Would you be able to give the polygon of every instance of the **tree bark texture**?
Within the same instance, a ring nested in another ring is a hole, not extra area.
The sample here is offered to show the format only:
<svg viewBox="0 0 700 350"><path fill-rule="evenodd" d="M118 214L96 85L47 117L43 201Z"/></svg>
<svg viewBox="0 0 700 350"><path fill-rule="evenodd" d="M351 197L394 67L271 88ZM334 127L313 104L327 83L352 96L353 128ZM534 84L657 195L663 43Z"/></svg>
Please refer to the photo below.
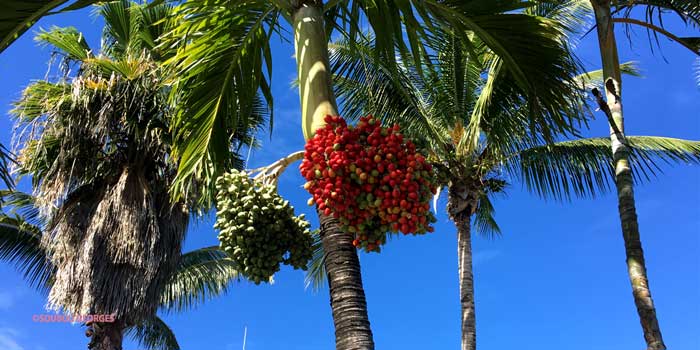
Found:
<svg viewBox="0 0 700 350"><path fill-rule="evenodd" d="M471 239L471 217L477 205L475 198L466 186L453 182L449 190L449 195L448 212L457 229L458 265L460 299L461 313L461 350L476 350L476 328L475 311L474 288L473 265Z"/></svg>
<svg viewBox="0 0 700 350"><path fill-rule="evenodd" d="M325 265L328 276L331 306L335 329L336 350L374 350L374 344L368 316L367 307L362 281L359 261L356 248L352 244L352 236L342 231L338 220L324 215L319 210L320 233L324 250L326 254ZM328 53L327 37L325 32L321 1L297 1L297 8L293 14L294 24L295 45L302 112L302 127L305 139L311 138L317 129L324 126L324 116L329 115L338 115L335 97L333 93Z"/></svg>
<svg viewBox="0 0 700 350"><path fill-rule="evenodd" d="M626 261L633 292L633 296L640 320L648 350L661 350L666 349L661 333L654 305L649 287L643 250L641 243L634 198L632 170L629 161L629 149L624 134L624 123L621 96L621 76L619 68L619 62L610 5L610 1L592 0L596 21L600 51L603 67L605 86L605 94L609 111L610 134L615 172L615 180L618 197L618 206L626 254Z"/></svg>
<svg viewBox="0 0 700 350"><path fill-rule="evenodd" d="M373 337L368 317L367 305L362 281L359 261L356 248L352 244L353 237L340 229L338 220L330 216L326 216L319 212L323 248L326 253L325 262L330 294L330 300L335 328L336 340L336 350L369 350L374 349Z"/></svg>
<svg viewBox="0 0 700 350"><path fill-rule="evenodd" d="M124 329L123 325L119 320L115 320L115 322L95 323L90 324L90 328L88 331L91 339L88 345L88 349L93 350L122 350L123 333Z"/></svg>

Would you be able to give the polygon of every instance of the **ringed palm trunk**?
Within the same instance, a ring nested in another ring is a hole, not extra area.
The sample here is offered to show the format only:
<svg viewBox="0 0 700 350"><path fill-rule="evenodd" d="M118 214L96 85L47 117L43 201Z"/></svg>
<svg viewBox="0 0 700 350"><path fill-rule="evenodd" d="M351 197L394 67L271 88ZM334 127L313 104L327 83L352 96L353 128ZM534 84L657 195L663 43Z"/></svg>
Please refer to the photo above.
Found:
<svg viewBox="0 0 700 350"><path fill-rule="evenodd" d="M330 301L335 328L336 350L374 350L374 344L367 311L367 306L362 281L359 261L356 248L352 244L352 237L341 230L339 221L318 211L320 222L320 234L326 255L325 262L330 293ZM317 129L325 125L323 120L326 115L338 115L331 79L327 43L322 12L322 1L300 1L293 15L296 54L302 112L302 126L305 139L309 139Z"/></svg>
<svg viewBox="0 0 700 350"><path fill-rule="evenodd" d="M476 330L475 315L474 286L472 254L471 237L471 216L473 212L474 203L470 203L467 190L451 187L450 190L448 210L451 219L455 224L457 231L458 261L459 286L461 313L461 350L476 350Z"/></svg>
<svg viewBox="0 0 700 350"><path fill-rule="evenodd" d="M654 305L649 287L643 251L641 243L634 197L632 172L629 161L629 149L624 134L624 124L621 97L621 75L619 69L619 61L609 0L592 0L596 20L601 58L602 58L607 103L610 113L610 134L615 172L616 187L618 196L618 206L625 246L627 267L632 287L634 300L640 320L648 350L659 350L666 349L659 326Z"/></svg>

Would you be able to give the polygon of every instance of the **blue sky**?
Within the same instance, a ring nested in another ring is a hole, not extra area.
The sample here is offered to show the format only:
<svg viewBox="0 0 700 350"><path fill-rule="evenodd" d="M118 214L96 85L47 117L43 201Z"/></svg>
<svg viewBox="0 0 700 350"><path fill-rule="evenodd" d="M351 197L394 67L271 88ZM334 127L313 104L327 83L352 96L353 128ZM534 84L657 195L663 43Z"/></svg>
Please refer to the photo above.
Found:
<svg viewBox="0 0 700 350"><path fill-rule="evenodd" d="M545 202L529 194L516 182L494 203L504 236L496 239L477 237L474 241L474 259L478 340L480 350L519 348L590 350L642 349L644 344L627 276L615 196L608 194L593 200L575 200L570 203ZM458 349L460 336L455 228L440 211L435 233L420 237L405 237L391 240L381 254L360 254L370 319L378 349ZM300 350L331 349L335 345L327 288L317 293L304 289L303 273L285 268L275 278L275 284L257 286L244 282L234 285L228 295L211 301L193 311L163 317L174 330L183 349L241 350L244 330L247 326L247 350L296 349ZM666 344L670 349L700 349L700 168L683 166L665 169L664 176L636 188L637 204L651 287ZM689 52L662 39L662 50L650 51L645 31L632 32L635 45L628 44L623 31L617 30L622 61L638 60L645 77L624 79L623 94L628 135L656 135L700 140L700 91L693 77L694 58ZM0 276L0 350L84 349L87 340L81 327L68 324L32 322L32 315L45 313L45 297L29 288L12 266L1 263ZM275 128L272 138L263 137L264 148L251 154L249 167L261 166L303 147L297 91L290 86L295 73L292 45L274 41L274 64ZM0 55L0 112L0 142L9 145L13 125L6 112L28 82L45 77L51 49L38 47L31 39L38 26ZM97 48L102 23L85 10L41 20L39 27L75 25ZM281 178L280 191L300 210L315 218L305 203L308 195L301 187L303 180L294 166ZM218 244L210 219L191 225L185 246L187 250ZM577 51L588 69L597 69L599 62L594 32L582 39ZM607 136L607 124L600 114L585 135ZM667 21L667 26L683 36L693 35L676 21ZM125 342L125 350L141 350L133 342Z"/></svg>

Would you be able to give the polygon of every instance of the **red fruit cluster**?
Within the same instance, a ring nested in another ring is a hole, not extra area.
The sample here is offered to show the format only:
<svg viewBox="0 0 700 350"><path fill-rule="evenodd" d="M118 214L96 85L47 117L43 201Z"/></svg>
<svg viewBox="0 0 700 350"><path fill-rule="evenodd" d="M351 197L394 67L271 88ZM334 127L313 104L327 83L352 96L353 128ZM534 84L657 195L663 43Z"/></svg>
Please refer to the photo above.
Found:
<svg viewBox="0 0 700 350"><path fill-rule="evenodd" d="M429 225L436 221L430 209L430 200L436 190L432 166L425 161L425 157L416 152L416 146L400 134L398 125L388 128L382 127L378 121L370 116L361 118L356 127L347 125L345 120L337 116L325 116L326 126L318 130L313 138L308 141L305 147L305 157L299 169L308 182L303 186L314 196L309 201L309 205L317 205L319 210L340 220L346 231L355 235L354 245L367 251L379 251L379 247L386 242L386 233L421 234L435 230Z"/></svg>

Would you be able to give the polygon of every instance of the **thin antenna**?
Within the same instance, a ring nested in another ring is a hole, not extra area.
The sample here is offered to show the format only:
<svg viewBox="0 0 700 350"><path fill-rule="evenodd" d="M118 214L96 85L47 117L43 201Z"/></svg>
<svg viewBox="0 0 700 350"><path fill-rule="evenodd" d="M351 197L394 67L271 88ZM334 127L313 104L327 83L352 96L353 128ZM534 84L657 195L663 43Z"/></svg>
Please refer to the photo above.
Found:
<svg viewBox="0 0 700 350"><path fill-rule="evenodd" d="M247 326L245 326L244 329L243 347L242 349L245 350L246 345L247 331Z"/></svg>
<svg viewBox="0 0 700 350"><path fill-rule="evenodd" d="M255 141L255 136L253 136L251 144L248 149L248 152L244 167L244 169L246 169L248 168L248 164L251 153L252 148Z"/></svg>

